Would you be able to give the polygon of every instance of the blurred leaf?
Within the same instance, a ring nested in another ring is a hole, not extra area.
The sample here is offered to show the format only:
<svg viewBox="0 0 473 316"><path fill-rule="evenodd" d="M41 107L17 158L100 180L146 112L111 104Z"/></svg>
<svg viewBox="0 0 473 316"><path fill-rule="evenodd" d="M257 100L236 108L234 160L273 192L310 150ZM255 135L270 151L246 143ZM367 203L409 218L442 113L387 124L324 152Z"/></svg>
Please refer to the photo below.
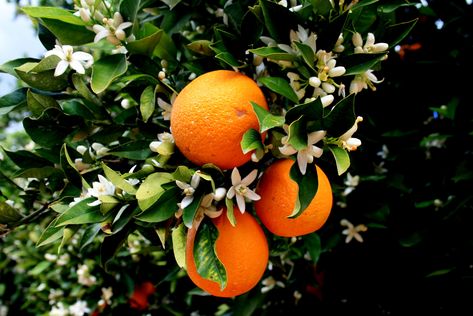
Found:
<svg viewBox="0 0 473 316"><path fill-rule="evenodd" d="M171 10L178 4L183 0L162 0L162 2L163 2L167 5L168 5Z"/></svg>
<svg viewBox="0 0 473 316"><path fill-rule="evenodd" d="M13 225L19 221L23 218L22 214L13 207L5 202L1 201L0 202L0 224L5 224L10 226Z"/></svg>
<svg viewBox="0 0 473 316"><path fill-rule="evenodd" d="M385 14L391 13L398 9L398 8L406 6L414 6L417 4L413 2L411 3L401 0L394 0L396 1L392 1L389 3L379 5L379 6L378 10L381 12Z"/></svg>
<svg viewBox="0 0 473 316"><path fill-rule="evenodd" d="M125 54L116 54L103 57L94 63L92 68L91 87L93 92L98 94L106 90L111 83L117 78L124 74L127 69L127 63Z"/></svg>
<svg viewBox="0 0 473 316"><path fill-rule="evenodd" d="M52 262L48 261L40 261L36 266L27 272L28 275L37 276L41 274L46 270L49 269L52 264Z"/></svg>
<svg viewBox="0 0 473 316"><path fill-rule="evenodd" d="M214 55L213 51L210 47L210 46L212 42L208 40L196 40L186 45L187 48L196 53L206 56L212 56Z"/></svg>
<svg viewBox="0 0 473 316"><path fill-rule="evenodd" d="M0 72L7 73L18 78L15 68L19 67L24 64L28 63L33 64L37 63L41 60L33 58L19 58L17 59L11 60L4 63L4 64L0 65Z"/></svg>
<svg viewBox="0 0 473 316"><path fill-rule="evenodd" d="M199 275L204 278L218 283L222 291L227 286L227 277L225 267L220 261L216 253L215 244L219 234L217 229L210 221L202 221L196 234L193 252L196 268Z"/></svg>
<svg viewBox="0 0 473 316"><path fill-rule="evenodd" d="M147 122L149 118L153 115L155 109L156 97L155 92L155 88L152 86L147 86L142 93L140 97L140 111L144 122Z"/></svg>
<svg viewBox="0 0 473 316"><path fill-rule="evenodd" d="M29 72L38 73L46 71L56 69L57 65L61 60L58 56L54 55L51 55L44 58L37 63Z"/></svg>
<svg viewBox="0 0 473 316"><path fill-rule="evenodd" d="M46 109L50 108L51 107L59 108L59 105L53 97L45 95L38 94L31 91L31 89L28 89L27 94L27 102L28 108L31 112L33 117L40 117Z"/></svg>
<svg viewBox="0 0 473 316"><path fill-rule="evenodd" d="M350 165L350 158L348 152L344 149L337 146L328 146L329 149L333 155L336 163L338 175L340 176L341 175L347 171Z"/></svg>
<svg viewBox="0 0 473 316"><path fill-rule="evenodd" d="M430 273L425 276L427 278L433 277L436 276L440 276L445 275L455 270L455 268L453 267L451 268L449 268L437 270Z"/></svg>
<svg viewBox="0 0 473 316"><path fill-rule="evenodd" d="M58 227L68 225L72 225L93 223L97 223L102 221L106 218L100 211L100 206L89 206L88 204L97 200L95 197L89 197L79 202L67 210L58 217L55 225Z"/></svg>
<svg viewBox="0 0 473 316"><path fill-rule="evenodd" d="M173 251L176 262L180 268L182 268L186 269L186 244L187 238L186 234L185 225L181 222L176 228L172 229L172 239Z"/></svg>
<svg viewBox="0 0 473 316"><path fill-rule="evenodd" d="M136 0L132 1L120 1L119 11L123 17L125 21L129 21L133 23L140 8L143 1L139 0Z"/></svg>
<svg viewBox="0 0 473 316"><path fill-rule="evenodd" d="M310 4L311 3L313 8L313 12L318 15L325 16L327 16L333 8L330 0L310 0Z"/></svg>
<svg viewBox="0 0 473 316"><path fill-rule="evenodd" d="M103 240L100 250L100 262L105 271L108 272L108 265L118 251L123 245L127 239L132 227L133 226L129 225L116 234L106 236Z"/></svg>
<svg viewBox="0 0 473 316"><path fill-rule="evenodd" d="M260 0L259 3L263 16L265 25L271 37L278 43L288 43L290 30L296 30L298 22L297 20L297 16L286 8L274 2L271 2L267 0Z"/></svg>
<svg viewBox="0 0 473 316"><path fill-rule="evenodd" d="M320 236L316 233L312 233L304 236L302 238L304 242L304 246L307 250L314 264L317 264L318 261L322 252L321 240Z"/></svg>
<svg viewBox="0 0 473 316"><path fill-rule="evenodd" d="M261 83L268 88L274 92L275 92L287 98L291 101L295 103L298 103L298 98L296 94L290 85L285 79L278 77L262 77L258 79L260 83Z"/></svg>
<svg viewBox="0 0 473 316"><path fill-rule="evenodd" d="M179 203L181 199L181 190L177 187L173 187L166 190L161 194L156 202L136 217L136 219L146 222L152 223L161 222L166 220L173 216L178 209L177 203Z"/></svg>
<svg viewBox="0 0 473 316"><path fill-rule="evenodd" d="M307 167L305 175L302 175L298 166L297 162L294 162L290 170L290 178L296 182L298 186L298 194L296 202L292 214L287 218L296 218L301 215L308 206L312 201L318 189L318 177L315 166L310 163Z"/></svg>
<svg viewBox="0 0 473 316"><path fill-rule="evenodd" d="M258 149L262 149L265 147L264 146L261 139L261 134L257 131L256 130L251 128L247 131L244 134L240 143L243 153L246 154L254 150Z"/></svg>
<svg viewBox="0 0 473 316"><path fill-rule="evenodd" d="M45 167L35 168L30 168L18 171L18 172L13 175L13 177L18 178L30 178L43 179L48 178L52 176L58 176L62 177L64 173L60 169L49 166L43 166Z"/></svg>
<svg viewBox="0 0 473 316"><path fill-rule="evenodd" d="M179 165L173 173L173 175L172 173L173 179L178 180L184 182L189 182L194 172L194 171L183 165Z"/></svg>
<svg viewBox="0 0 473 316"><path fill-rule="evenodd" d="M279 127L283 126L284 122L284 116L277 116L272 114L268 111L259 105L255 103L252 101L250 101L251 104L255 113L256 113L260 127L260 132L262 133L270 129L275 127Z"/></svg>
<svg viewBox="0 0 473 316"><path fill-rule="evenodd" d="M25 105L26 103L26 90L25 88L21 88L12 92L1 97L0 98L0 116L4 115L17 108Z"/></svg>
<svg viewBox="0 0 473 316"><path fill-rule="evenodd" d="M69 241L78 230L79 228L79 226L65 226L63 232L63 236L60 244L58 247L57 253L59 254L63 248L65 244Z"/></svg>
<svg viewBox="0 0 473 316"><path fill-rule="evenodd" d="M171 174L167 173L160 172L156 172L148 176L139 187L136 193L136 199L138 200L138 204L141 210L144 211L151 207L160 197L163 194L164 190L162 186L164 184L173 181Z"/></svg>

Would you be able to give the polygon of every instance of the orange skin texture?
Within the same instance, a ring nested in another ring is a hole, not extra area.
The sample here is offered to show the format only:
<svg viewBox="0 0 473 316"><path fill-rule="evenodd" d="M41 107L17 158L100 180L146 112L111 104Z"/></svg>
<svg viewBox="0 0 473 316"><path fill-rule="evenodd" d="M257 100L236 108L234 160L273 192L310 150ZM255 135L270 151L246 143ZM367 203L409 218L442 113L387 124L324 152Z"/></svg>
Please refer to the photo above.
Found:
<svg viewBox="0 0 473 316"><path fill-rule="evenodd" d="M292 212L294 208L298 193L298 187L296 182L291 179L289 174L291 166L296 162L290 159L281 159L270 165L265 171L258 184L255 192L261 196L260 200L256 201L254 205L257 215L265 227L274 234L283 237L293 237L305 235L314 232L322 227L327 220L331 211L333 200L331 185L326 175L320 167L316 166L318 178L318 189L315 196L311 202L301 215L294 219L287 218Z"/></svg>
<svg viewBox="0 0 473 316"><path fill-rule="evenodd" d="M205 279L198 274L195 264L193 254L196 231L194 227L188 230L186 249L186 263L188 275L195 285L214 296L221 297L233 297L246 293L256 286L262 277L267 267L269 256L269 251L266 237L262 228L255 218L246 211L243 215L237 208L233 208L236 220L236 226L234 227L230 224L225 211L219 217L212 220L219 233L215 247L217 255L225 267L227 275L227 285L221 292L220 285L216 282Z"/></svg>
<svg viewBox="0 0 473 316"><path fill-rule="evenodd" d="M259 131L259 123L251 105L250 100L268 110L265 96L254 80L243 74L234 71L224 70L216 70L204 74L198 77L185 86L173 102L171 116L171 130L177 147L185 157L195 164L200 166L207 163L212 163L223 169L231 169L242 165L251 159L251 153L243 154L240 144L243 134L251 128Z"/></svg>

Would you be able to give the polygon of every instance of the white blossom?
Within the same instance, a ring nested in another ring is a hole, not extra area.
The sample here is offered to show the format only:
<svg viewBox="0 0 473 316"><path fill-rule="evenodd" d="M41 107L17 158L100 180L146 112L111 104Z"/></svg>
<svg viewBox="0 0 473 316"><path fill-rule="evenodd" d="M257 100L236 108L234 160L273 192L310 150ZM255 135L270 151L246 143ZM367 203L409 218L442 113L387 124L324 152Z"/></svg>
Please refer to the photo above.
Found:
<svg viewBox="0 0 473 316"><path fill-rule="evenodd" d="M77 300L73 305L69 306L69 313L73 316L82 316L88 313L90 313L91 309L87 306L87 302L81 300Z"/></svg>
<svg viewBox="0 0 473 316"><path fill-rule="evenodd" d="M345 190L342 193L343 196L346 196L352 192L358 186L360 179L361 178L357 175L353 176L348 172L345 181L344 179L344 183L346 186Z"/></svg>
<svg viewBox="0 0 473 316"><path fill-rule="evenodd" d="M311 132L308 136L307 143L307 147L300 150L295 149L292 145L288 143L289 136L284 136L281 140L283 146L279 148L280 152L284 155L288 156L297 153L297 162L301 173L304 174L306 173L307 165L312 163L314 161L314 157L319 158L324 150L314 145L322 140L326 136L326 131L321 130L319 131Z"/></svg>
<svg viewBox="0 0 473 316"><path fill-rule="evenodd" d="M355 50L354 48L355 53L363 53L367 54L372 53L378 53L385 52L389 47L390 46L386 43L375 43L375 37L373 33L369 33L368 32L367 37L365 42L363 46L363 41L360 33L356 32L355 32L352 37L352 41L355 48Z"/></svg>
<svg viewBox="0 0 473 316"><path fill-rule="evenodd" d="M172 134L167 132L163 132L163 133L158 134L158 141L154 141L150 143L149 147L151 151L156 152L162 155L167 155L165 156L171 155L174 151L174 139Z"/></svg>
<svg viewBox="0 0 473 316"><path fill-rule="evenodd" d="M358 123L363 121L363 118L360 116L358 116L355 121L353 125L349 130L339 137L339 142L341 147L349 151L352 151L357 149L361 144L361 140L357 138L352 137L355 132L357 131L358 127Z"/></svg>
<svg viewBox="0 0 473 316"><path fill-rule="evenodd" d="M93 56L87 53L83 52L74 52L73 47L69 45L64 45L62 46L57 44L53 49L46 52L45 57L49 56L54 55L60 58L60 60L57 65L55 69L54 76L59 76L63 74L67 69L69 67L75 71L80 74L84 74L86 68L88 68L92 65L93 61Z"/></svg>
<svg viewBox="0 0 473 316"><path fill-rule="evenodd" d="M194 194L195 190L198 186L201 178L197 171L196 174L195 172L191 178L191 179L190 183L186 183L176 179L176 183L178 187L182 190L183 190L184 197L180 203L179 204L180 208L183 209L190 205L194 199Z"/></svg>
<svg viewBox="0 0 473 316"><path fill-rule="evenodd" d="M375 88L374 83L380 83L384 80L378 80L376 76L373 74L373 70L370 69L361 74L357 74L351 82L350 85L350 90L349 88L350 93L355 93L355 94L360 92L364 89L366 89L369 87L372 91L376 91L376 86Z"/></svg>
<svg viewBox="0 0 473 316"><path fill-rule="evenodd" d="M122 40L123 42L126 38L126 35L124 29L128 28L128 27L132 26L132 22L124 22L123 18L119 12L115 12L113 18L106 19L105 17L102 21L104 25L97 24L93 25L93 30L96 34L95 39L94 37L94 42L97 42L106 37L108 41L114 45L120 45Z"/></svg>
<svg viewBox="0 0 473 316"><path fill-rule="evenodd" d="M54 305L49 313L49 316L65 316L69 315L69 313L68 309L64 306L62 302L58 302L55 306Z"/></svg>
<svg viewBox="0 0 473 316"><path fill-rule="evenodd" d="M245 199L252 201L258 201L261 197L249 188L250 184L257 178L258 171L255 169L249 173L246 177L242 179L239 170L235 167L232 171L231 177L232 185L227 193L227 198L231 199L236 196L237 205L241 213L244 213L246 209Z"/></svg>
<svg viewBox="0 0 473 316"><path fill-rule="evenodd" d="M114 195L115 191L115 187L112 182L111 182L101 175L98 175L99 182L94 182L93 181L92 188L88 188L87 193L87 197L94 197L99 198L100 196L113 195ZM98 199L97 201L87 204L90 206L95 206L101 204L101 201Z"/></svg>
<svg viewBox="0 0 473 316"><path fill-rule="evenodd" d="M347 236L345 240L346 243L349 243L353 238L357 240L359 243L363 242L363 239L360 233L361 232L366 232L368 228L364 224L360 224L356 226L355 226L350 222L346 219L342 219L340 223L342 226L346 226L347 228L342 231L342 235L343 234Z"/></svg>
<svg viewBox="0 0 473 316"><path fill-rule="evenodd" d="M97 280L95 276L91 275L88 266L85 264L79 266L76 273L77 273L78 279L78 283L87 286L91 286L95 284Z"/></svg>

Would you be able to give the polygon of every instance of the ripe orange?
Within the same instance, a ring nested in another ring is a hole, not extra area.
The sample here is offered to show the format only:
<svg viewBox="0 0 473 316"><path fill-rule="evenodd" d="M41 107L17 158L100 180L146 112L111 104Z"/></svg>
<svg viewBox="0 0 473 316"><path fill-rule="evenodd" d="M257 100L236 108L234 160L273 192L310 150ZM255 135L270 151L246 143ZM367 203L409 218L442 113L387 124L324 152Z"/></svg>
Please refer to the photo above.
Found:
<svg viewBox="0 0 473 316"><path fill-rule="evenodd" d="M198 274L195 264L193 255L196 232L195 228L189 229L187 237L186 252L186 257L187 273L190 278L198 287L214 296L223 297L232 297L240 295L247 292L257 285L263 275L268 263L269 253L267 240L263 230L260 225L253 216L246 212L242 214L236 207L234 212L237 223L235 227L231 225L225 213L226 211L219 217L212 220L219 233L215 247L217 256L225 267L227 275L227 285L222 291L218 283L204 278Z"/></svg>
<svg viewBox="0 0 473 316"><path fill-rule="evenodd" d="M259 124L250 102L250 100L267 109L265 96L254 80L241 73L227 70L216 70L204 74L196 78L181 90L173 103L171 115L171 129L176 145L185 157L195 164L200 165L207 163L212 163L223 169L230 169L241 165L249 161L252 153L243 154L240 144L243 135L250 127L259 131Z"/></svg>
<svg viewBox="0 0 473 316"><path fill-rule="evenodd" d="M291 215L294 208L298 193L298 186L296 182L291 179L289 173L294 161L290 159L281 159L270 165L264 172L256 188L256 192L261 196L260 200L256 201L254 205L257 215L265 227L274 234L283 237L292 237L299 236L311 233L321 228L328 218L332 207L333 199L331 185L326 175L320 167L316 166L318 178L318 189L315 196L311 202L301 215L293 219L287 217Z"/></svg>

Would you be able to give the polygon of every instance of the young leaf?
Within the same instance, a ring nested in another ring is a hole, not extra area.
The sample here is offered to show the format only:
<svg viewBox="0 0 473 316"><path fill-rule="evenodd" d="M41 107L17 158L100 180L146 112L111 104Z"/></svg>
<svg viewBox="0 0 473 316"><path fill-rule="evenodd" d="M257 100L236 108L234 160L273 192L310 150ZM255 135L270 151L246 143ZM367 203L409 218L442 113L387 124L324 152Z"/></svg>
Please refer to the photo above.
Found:
<svg viewBox="0 0 473 316"><path fill-rule="evenodd" d="M92 68L91 87L94 93L98 94L106 90L111 83L117 78L124 74L127 69L127 63L125 54L117 54L104 57L99 60L95 62Z"/></svg>
<svg viewBox="0 0 473 316"><path fill-rule="evenodd" d="M262 133L270 129L275 127L279 127L283 126L285 120L284 116L277 116L272 114L268 111L254 102L250 101L251 104L257 116L257 118L259 122L260 128L260 132Z"/></svg>
<svg viewBox="0 0 473 316"><path fill-rule="evenodd" d="M318 177L316 169L313 165L308 165L305 175L302 175L299 169L297 162L294 162L290 170L290 175L291 179L295 181L298 185L298 194L295 207L292 213L288 218L296 218L303 213L303 212L312 201L318 189Z"/></svg>
<svg viewBox="0 0 473 316"><path fill-rule="evenodd" d="M171 234L172 239L173 251L175 259L179 267L182 268L186 269L186 256L185 252L186 246L186 240L187 240L186 236L185 225L182 223L172 230L172 236Z"/></svg>
<svg viewBox="0 0 473 316"><path fill-rule="evenodd" d="M0 116L2 116L17 108L22 106L26 104L26 90L27 89L23 88L14 91L8 94L1 97L0 98Z"/></svg>
<svg viewBox="0 0 473 316"><path fill-rule="evenodd" d="M202 221L196 234L194 245L194 258L197 271L199 275L206 279L216 282L220 285L221 291L227 286L227 277L225 267L220 261L216 253L215 247L215 243L218 237L218 231L212 223L208 221Z"/></svg>
<svg viewBox="0 0 473 316"><path fill-rule="evenodd" d="M142 93L140 97L140 111L144 122L147 122L150 117L152 116L155 109L156 97L155 92L155 88L152 86L147 86Z"/></svg>
<svg viewBox="0 0 473 316"><path fill-rule="evenodd" d="M278 77L263 77L259 78L259 80L262 84L274 92L275 92L287 98L291 101L297 104L299 100L296 94L292 88L286 80L282 78Z"/></svg>
<svg viewBox="0 0 473 316"><path fill-rule="evenodd" d="M344 149L337 146L329 146L329 149L333 155L336 163L338 175L340 175L347 171L350 165L350 158L348 152Z"/></svg>
<svg viewBox="0 0 473 316"><path fill-rule="evenodd" d="M244 134L241 141L241 147L244 154L246 154L254 150L261 149L265 148L261 140L261 135L256 130L251 128L247 131Z"/></svg>
<svg viewBox="0 0 473 316"><path fill-rule="evenodd" d="M167 173L157 172L150 175L145 179L136 192L136 196L140 209L144 211L153 205L159 198L164 191L162 185L169 182L173 181L172 175Z"/></svg>

